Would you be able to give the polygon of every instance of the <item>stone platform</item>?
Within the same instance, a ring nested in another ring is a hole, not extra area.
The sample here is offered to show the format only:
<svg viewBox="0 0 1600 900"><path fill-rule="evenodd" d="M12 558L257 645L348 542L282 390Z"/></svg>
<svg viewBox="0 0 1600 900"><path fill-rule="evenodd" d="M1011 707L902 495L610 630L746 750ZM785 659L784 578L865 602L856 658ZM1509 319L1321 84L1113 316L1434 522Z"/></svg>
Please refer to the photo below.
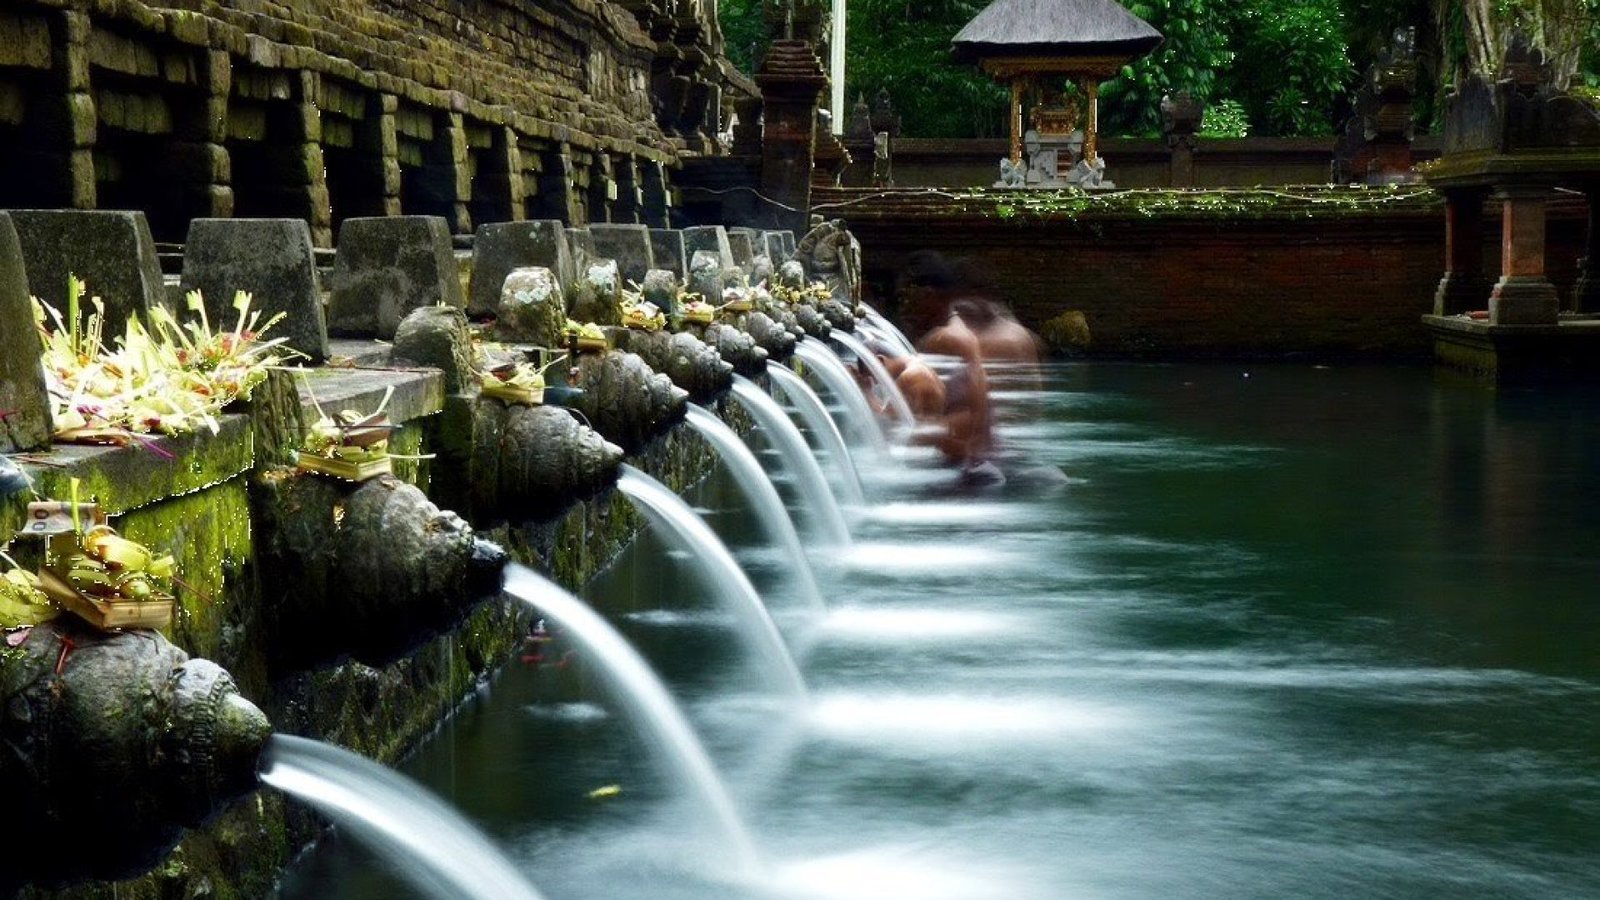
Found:
<svg viewBox="0 0 1600 900"><path fill-rule="evenodd" d="M1462 316L1427 315L1422 317L1423 324L1433 339L1435 358L1441 364L1497 381L1514 382L1555 379L1566 380L1600 378L1600 315L1565 314L1556 324L1530 325L1501 325Z"/></svg>

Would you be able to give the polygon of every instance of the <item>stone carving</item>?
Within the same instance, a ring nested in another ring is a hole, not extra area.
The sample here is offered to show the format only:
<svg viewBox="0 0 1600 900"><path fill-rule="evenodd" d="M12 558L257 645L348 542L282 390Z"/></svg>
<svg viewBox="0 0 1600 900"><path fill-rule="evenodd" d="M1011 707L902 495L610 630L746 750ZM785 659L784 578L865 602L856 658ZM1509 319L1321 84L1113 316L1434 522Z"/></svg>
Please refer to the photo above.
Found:
<svg viewBox="0 0 1600 900"><path fill-rule="evenodd" d="M705 326L701 334L704 341L715 348L722 358L733 366L736 373L748 377L757 377L764 373L768 357L767 351L756 343L752 336L728 324L719 322Z"/></svg>
<svg viewBox="0 0 1600 900"><path fill-rule="evenodd" d="M1540 50L1531 47L1526 37L1519 34L1509 49L1501 77L1491 84L1477 75L1468 76L1446 100L1444 154L1486 151L1507 154L1530 149L1583 148L1600 146L1600 110L1551 85L1549 69Z"/></svg>
<svg viewBox="0 0 1600 900"><path fill-rule="evenodd" d="M1413 101L1416 89L1417 66L1415 50L1415 32L1412 27L1395 30L1389 45L1369 69L1353 100L1354 114L1346 121L1335 147L1333 180L1338 183L1362 181L1371 184L1394 183L1419 179L1412 167L1410 147L1414 133Z"/></svg>
<svg viewBox="0 0 1600 900"><path fill-rule="evenodd" d="M708 345L692 333L648 332L632 329L615 329L614 334L615 347L637 354L653 369L668 376L674 384L688 392L693 401L703 403L713 400L730 389L732 385L733 365L722 358L715 348Z"/></svg>
<svg viewBox="0 0 1600 900"><path fill-rule="evenodd" d="M730 322L734 327L747 333L762 348L766 350L768 359L781 362L793 355L797 337L766 314L758 309L736 315Z"/></svg>
<svg viewBox="0 0 1600 900"><path fill-rule="evenodd" d="M393 359L440 369L444 377L444 389L447 394L458 394L476 391L477 387L472 345L465 313L457 308L437 306L421 308L412 312L397 329L392 352Z"/></svg>
<svg viewBox="0 0 1600 900"><path fill-rule="evenodd" d="M608 439L631 451L639 448L650 439L660 434L685 415L688 393L675 385L668 376L655 372L636 354L612 350L601 354L583 355L578 358L575 385L584 391L570 405L581 412L593 428Z"/></svg>
<svg viewBox="0 0 1600 900"><path fill-rule="evenodd" d="M490 520L542 520L553 518L572 503L590 496L615 482L624 454L622 449L579 422L569 410L551 406L509 406L493 400L479 400L474 411L473 484L475 514Z"/></svg>
<svg viewBox="0 0 1600 900"><path fill-rule="evenodd" d="M346 654L372 666L391 662L426 637L453 624L478 601L497 594L505 551L477 537L463 519L434 505L422 491L391 476L381 476L357 486L322 477L298 476L261 482L257 507L261 513L256 546L264 572L294 574L265 580L271 619L265 624L273 667L287 671L329 663Z"/></svg>
<svg viewBox="0 0 1600 900"><path fill-rule="evenodd" d="M621 277L616 263L610 259L591 260L585 269L583 275L569 293L568 315L576 321L604 325L621 325Z"/></svg>
<svg viewBox="0 0 1600 900"><path fill-rule="evenodd" d="M257 761L271 728L263 713L240 696L230 674L206 659L192 659L156 631L100 632L66 615L13 636L0 660L0 751L0 777L7 786L6 808L16 827L7 829L7 863L0 877L0 892L8 894L21 883L55 887L76 879L113 879L136 874L155 864L178 841L182 828L196 826L256 786Z"/></svg>
<svg viewBox="0 0 1600 900"><path fill-rule="evenodd" d="M824 282L836 297L852 306L861 299L861 246L839 219L824 222L814 228L802 239L795 255L800 260L811 279Z"/></svg>

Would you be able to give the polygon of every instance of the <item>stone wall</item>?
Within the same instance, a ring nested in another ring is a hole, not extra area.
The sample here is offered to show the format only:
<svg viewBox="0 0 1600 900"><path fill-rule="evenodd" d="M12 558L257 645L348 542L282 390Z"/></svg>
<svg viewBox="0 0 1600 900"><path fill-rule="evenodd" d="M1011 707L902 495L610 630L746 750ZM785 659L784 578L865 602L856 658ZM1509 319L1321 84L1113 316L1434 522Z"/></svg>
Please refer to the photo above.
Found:
<svg viewBox="0 0 1600 900"><path fill-rule="evenodd" d="M1040 192L914 192L829 191L819 198L822 214L844 218L863 245L869 292L890 311L896 306L896 283L913 251L934 250L952 260L973 259L1025 325L1035 328L1069 309L1085 313L1096 353L1174 357L1404 357L1425 355L1431 345L1419 318L1430 311L1443 266L1443 204L1425 190L1385 205L1383 190L1309 193L1302 198L1285 191L1224 192L1062 199L1054 209ZM1551 212L1549 272L1564 296L1571 290L1584 237L1584 207L1577 202ZM1491 213L1484 246L1485 272L1499 272L1498 230Z"/></svg>
<svg viewBox="0 0 1600 900"><path fill-rule="evenodd" d="M1291 184L1324 184L1331 178L1335 149L1334 138L1253 138L1233 139L1197 138L1193 158L1195 187L1236 187ZM894 142L893 172L896 186L988 187L998 179L998 160L1008 152L1005 140L901 139ZM1172 186L1172 152L1164 139L1102 138L1099 151L1107 160L1106 176L1121 188L1162 188ZM1412 146L1415 160L1421 161L1438 157L1440 138L1421 135Z"/></svg>
<svg viewBox="0 0 1600 900"><path fill-rule="evenodd" d="M144 209L159 241L181 241L190 218L281 215L307 219L319 246L328 246L343 218L411 212L444 216L459 235L484 222L537 218L665 224L671 199L668 173L682 154L714 151L725 90L747 84L721 58L721 37L710 0L74 0L10 0L0 12L0 207Z"/></svg>

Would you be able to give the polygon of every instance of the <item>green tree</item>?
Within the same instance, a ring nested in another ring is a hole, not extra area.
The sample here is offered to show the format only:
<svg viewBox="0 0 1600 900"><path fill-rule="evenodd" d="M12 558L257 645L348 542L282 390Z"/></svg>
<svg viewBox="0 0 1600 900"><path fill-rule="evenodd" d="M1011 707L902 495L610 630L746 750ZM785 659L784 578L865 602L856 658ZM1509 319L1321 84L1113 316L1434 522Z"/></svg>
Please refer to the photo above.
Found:
<svg viewBox="0 0 1600 900"><path fill-rule="evenodd" d="M1102 88L1100 121L1104 132L1110 135L1151 136L1160 134L1160 99L1167 93L1185 89L1202 101L1222 99L1217 90L1219 76L1233 61L1223 10L1236 0L1137 0L1125 4L1132 13L1145 20L1164 35L1164 43L1150 54L1124 67L1120 76Z"/></svg>

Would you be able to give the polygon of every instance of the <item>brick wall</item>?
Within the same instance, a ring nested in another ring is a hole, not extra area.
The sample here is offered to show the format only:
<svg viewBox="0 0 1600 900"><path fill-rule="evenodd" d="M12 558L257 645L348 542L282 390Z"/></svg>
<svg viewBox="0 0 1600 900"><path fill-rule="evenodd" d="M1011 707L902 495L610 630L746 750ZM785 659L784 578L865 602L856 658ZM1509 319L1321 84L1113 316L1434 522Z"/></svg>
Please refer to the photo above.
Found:
<svg viewBox="0 0 1600 900"><path fill-rule="evenodd" d="M862 243L869 293L892 311L897 304L895 282L912 251L935 250L952 260L976 259L1023 322L1034 328L1061 312L1080 309L1087 318L1097 353L1175 357L1404 356L1427 354L1430 343L1418 319L1429 311L1443 268L1443 212L1432 198L1372 211L1318 211L1299 204L1241 214L1209 212L1191 198L1191 206L1148 215L1124 210L996 215L996 193L981 201L931 193L833 190L819 198L824 215L843 217ZM1564 294L1571 289L1584 230L1580 203L1556 208L1550 223L1549 275ZM1485 242L1486 273L1498 272L1497 234Z"/></svg>

